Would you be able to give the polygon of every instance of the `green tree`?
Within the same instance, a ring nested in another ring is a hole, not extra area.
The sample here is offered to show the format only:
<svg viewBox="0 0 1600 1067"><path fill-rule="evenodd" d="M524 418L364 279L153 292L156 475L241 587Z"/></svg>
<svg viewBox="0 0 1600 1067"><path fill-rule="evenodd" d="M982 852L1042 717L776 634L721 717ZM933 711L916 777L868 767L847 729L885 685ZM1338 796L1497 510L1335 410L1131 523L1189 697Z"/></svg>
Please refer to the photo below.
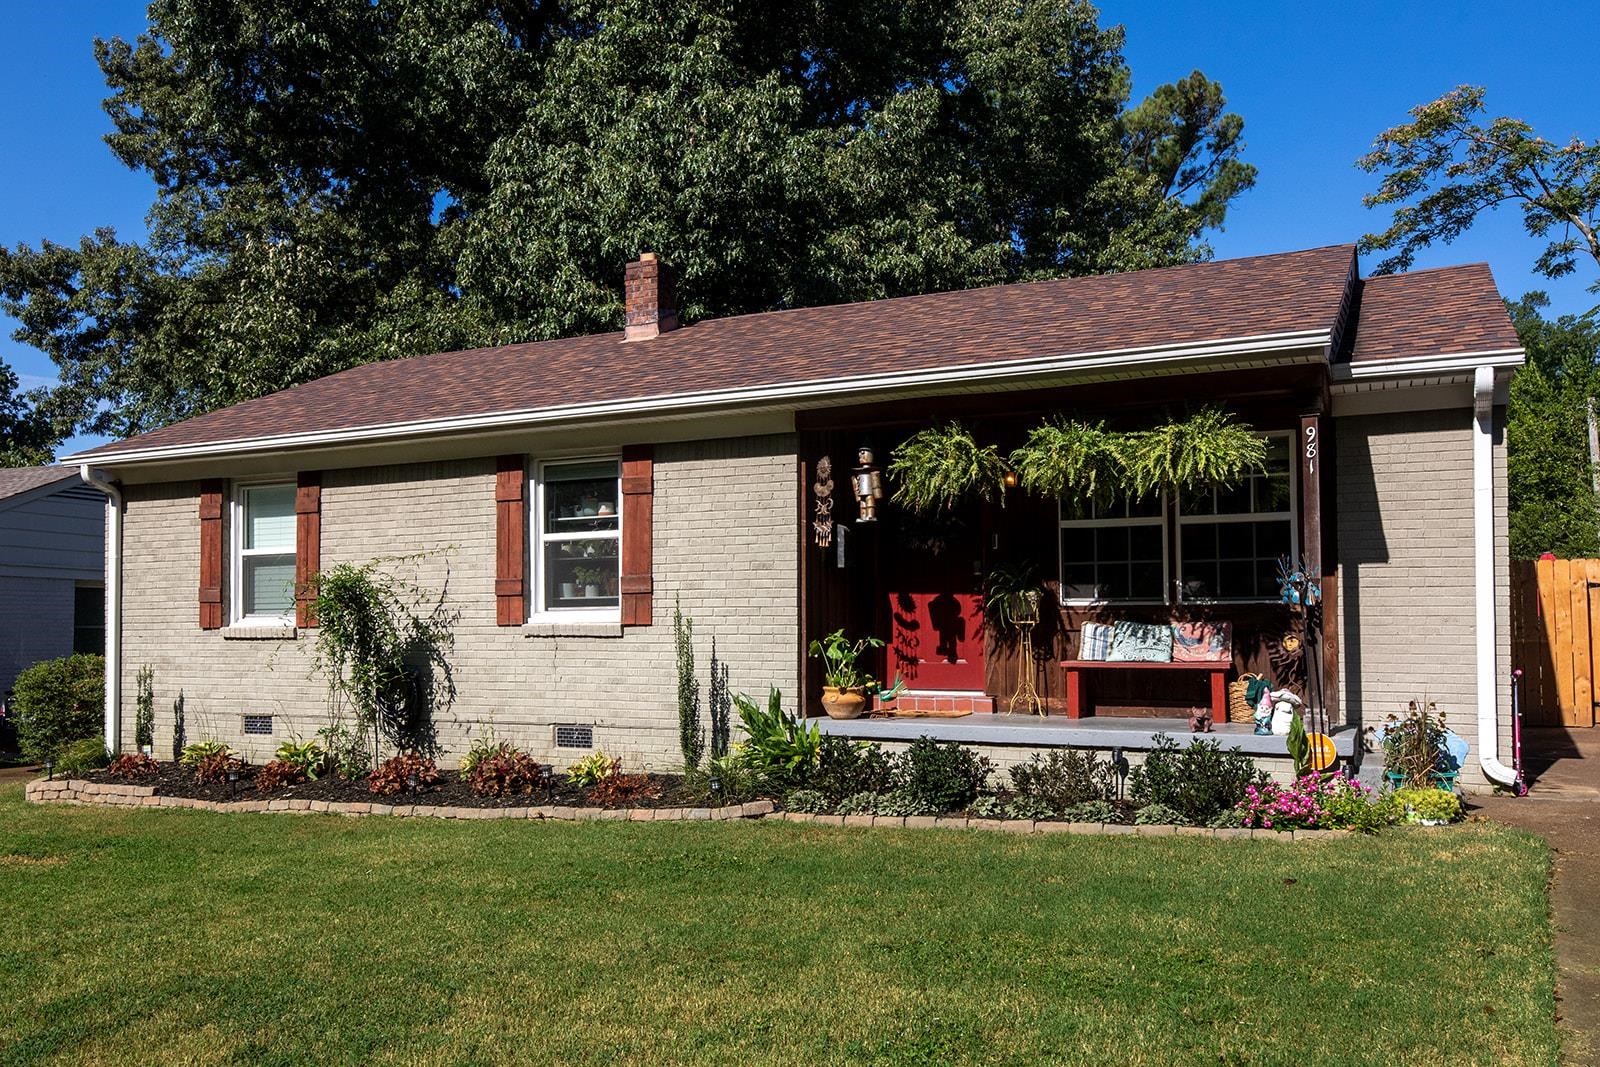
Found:
<svg viewBox="0 0 1600 1067"><path fill-rule="evenodd" d="M10 367L0 361L0 467L17 467L44 464L53 461L52 447L56 439L49 423L18 391L19 379Z"/></svg>
<svg viewBox="0 0 1600 1067"><path fill-rule="evenodd" d="M1529 361L1512 380L1507 432L1510 548L1513 558L1535 558L1547 550L1563 558L1592 558L1600 555L1600 506L1593 489L1587 430L1587 404L1600 393L1600 326L1586 318L1567 315L1551 321L1541 313L1549 303L1544 293L1531 293L1508 306Z"/></svg>
<svg viewBox="0 0 1600 1067"><path fill-rule="evenodd" d="M1527 233L1546 242L1534 268L1551 279L1574 273L1580 256L1588 256L1600 269L1600 141L1591 143L1575 138L1563 146L1536 136L1528 123L1505 116L1483 120L1485 90L1464 85L1410 112L1412 121L1384 131L1358 166L1381 176L1378 191L1364 198L1367 207L1395 206L1390 227L1362 238L1362 250L1390 252L1374 271L1386 273L1409 268L1420 250L1436 243L1449 243L1472 225L1480 214L1506 204L1519 206ZM1599 272L1591 291L1600 292Z"/></svg>
<svg viewBox="0 0 1600 1067"><path fill-rule="evenodd" d="M103 229L72 245L0 249L0 306L22 321L17 337L51 355L64 379L44 407L58 429L126 435L368 361L443 349L546 338L620 326L622 264L645 248L665 252L678 269L686 319L1189 261L1209 255L1205 237L1255 175L1242 159L1242 121L1227 112L1221 89L1198 72L1131 107L1122 33L1082 0L573 0L327 0L154 0L147 34L97 43L117 157L155 180L149 240L132 244Z"/></svg>

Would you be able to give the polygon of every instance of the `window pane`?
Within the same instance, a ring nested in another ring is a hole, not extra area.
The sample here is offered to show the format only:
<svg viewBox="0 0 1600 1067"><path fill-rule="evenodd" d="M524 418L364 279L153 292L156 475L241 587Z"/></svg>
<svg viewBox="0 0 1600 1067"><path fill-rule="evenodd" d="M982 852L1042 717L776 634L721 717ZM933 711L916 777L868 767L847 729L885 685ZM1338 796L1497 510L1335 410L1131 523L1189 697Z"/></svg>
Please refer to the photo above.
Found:
<svg viewBox="0 0 1600 1067"><path fill-rule="evenodd" d="M1288 437L1280 434L1267 437L1266 443L1267 455L1266 467L1268 474L1287 473L1290 468L1290 445Z"/></svg>
<svg viewBox="0 0 1600 1067"><path fill-rule="evenodd" d="M1131 596L1141 599L1164 599L1163 580L1163 568L1161 562L1133 563L1131 570Z"/></svg>
<svg viewBox="0 0 1600 1067"><path fill-rule="evenodd" d="M1096 558L1102 563L1110 561L1127 561L1128 556L1129 532L1126 527L1112 527L1095 529Z"/></svg>
<svg viewBox="0 0 1600 1067"><path fill-rule="evenodd" d="M1255 557L1253 530L1253 524L1235 523L1231 524L1219 524L1216 529L1217 549L1214 558L1223 559L1250 559Z"/></svg>
<svg viewBox="0 0 1600 1067"><path fill-rule="evenodd" d="M295 558L293 554L245 556L242 561L243 581L243 609L246 616L286 616L292 612L294 600Z"/></svg>
<svg viewBox="0 0 1600 1067"><path fill-rule="evenodd" d="M1161 516L1161 497L1159 493L1152 493L1144 497L1127 501L1126 506L1126 514L1130 517L1136 517L1152 518ZM1121 509L1116 509L1112 514L1122 514Z"/></svg>
<svg viewBox="0 0 1600 1067"><path fill-rule="evenodd" d="M1067 563L1063 569L1063 595L1068 599L1092 599L1096 597L1094 574L1094 565L1090 562Z"/></svg>
<svg viewBox="0 0 1600 1067"><path fill-rule="evenodd" d="M1253 561L1223 561L1218 566L1217 596L1224 598L1247 598L1255 595L1254 577L1255 567Z"/></svg>
<svg viewBox="0 0 1600 1067"><path fill-rule="evenodd" d="M293 550L295 543L295 487L290 485L249 488L244 491L244 548L248 550Z"/></svg>
<svg viewBox="0 0 1600 1067"><path fill-rule="evenodd" d="M1214 491L1210 489L1194 489L1182 494L1180 502L1180 513L1186 516L1195 515L1207 515L1216 513Z"/></svg>
<svg viewBox="0 0 1600 1067"><path fill-rule="evenodd" d="M1216 564L1207 560L1191 560L1186 558L1184 562L1184 572L1182 580L1182 595L1187 599L1207 599L1216 597Z"/></svg>
<svg viewBox="0 0 1600 1067"><path fill-rule="evenodd" d="M619 507L618 490L618 465L614 460L563 464L549 464L544 469L545 534L558 534L617 528Z"/></svg>
<svg viewBox="0 0 1600 1067"><path fill-rule="evenodd" d="M619 588L620 565L617 542L614 538L549 541L544 546L544 566L545 606L552 609L616 607L619 603Z"/></svg>
<svg viewBox="0 0 1600 1067"><path fill-rule="evenodd" d="M1278 572L1278 565L1276 560L1263 559L1256 562L1256 586L1255 595L1262 598L1274 598L1279 595Z"/></svg>
<svg viewBox="0 0 1600 1067"><path fill-rule="evenodd" d="M103 587L79 585L74 589L73 651L77 653L104 654L105 622L105 600Z"/></svg>
<svg viewBox="0 0 1600 1067"><path fill-rule="evenodd" d="M1102 561L1096 572L1098 588L1098 596L1103 599L1111 599L1126 598L1130 596L1129 568L1125 562L1106 563Z"/></svg>
<svg viewBox="0 0 1600 1067"><path fill-rule="evenodd" d="M1164 527L1155 525L1131 527L1127 532L1129 541L1129 559L1137 561L1160 561L1163 557Z"/></svg>
<svg viewBox="0 0 1600 1067"><path fill-rule="evenodd" d="M1094 538L1092 530L1084 528L1067 528L1062 530L1062 551L1063 561L1068 563L1092 561L1094 557Z"/></svg>
<svg viewBox="0 0 1600 1067"><path fill-rule="evenodd" d="M1217 498L1216 514L1247 514L1251 509L1251 478L1246 478L1231 486L1220 487L1216 490Z"/></svg>
<svg viewBox="0 0 1600 1067"><path fill-rule="evenodd" d="M1252 524L1255 531L1257 556L1274 560L1290 553L1290 524L1286 520L1276 522L1260 522Z"/></svg>
<svg viewBox="0 0 1600 1067"><path fill-rule="evenodd" d="M1217 552L1217 527L1213 524L1187 524L1182 527L1181 538L1182 553L1186 567L1192 562L1216 559Z"/></svg>

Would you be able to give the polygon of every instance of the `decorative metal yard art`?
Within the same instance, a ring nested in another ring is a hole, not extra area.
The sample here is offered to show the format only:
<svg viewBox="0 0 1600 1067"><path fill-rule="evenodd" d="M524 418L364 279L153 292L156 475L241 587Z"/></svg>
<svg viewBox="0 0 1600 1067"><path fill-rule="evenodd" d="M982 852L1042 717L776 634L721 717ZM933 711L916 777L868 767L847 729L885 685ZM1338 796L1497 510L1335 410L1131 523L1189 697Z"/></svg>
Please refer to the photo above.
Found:
<svg viewBox="0 0 1600 1067"><path fill-rule="evenodd" d="M831 457L824 455L816 463L816 479L812 487L816 499L813 526L815 543L818 547L825 548L831 546L834 528L832 513L834 504L833 495L834 483L831 476L832 468Z"/></svg>
<svg viewBox="0 0 1600 1067"><path fill-rule="evenodd" d="M864 446L858 449L858 466L852 471L854 492L858 506L858 523L869 523L877 521L876 511L877 505L884 495L881 472L875 464L873 450Z"/></svg>
<svg viewBox="0 0 1600 1067"><path fill-rule="evenodd" d="M1328 741L1330 724L1323 697L1320 643L1322 596L1319 578L1311 573L1299 558L1284 556L1278 562L1280 597L1296 621L1294 628L1281 639L1272 653L1274 671L1286 672L1299 661L1304 684L1303 718L1305 730L1313 742L1311 749L1312 771L1326 771L1333 761L1332 746Z"/></svg>
<svg viewBox="0 0 1600 1067"><path fill-rule="evenodd" d="M1019 646L1019 682L1007 708L1011 712L1016 712L1020 703L1034 714L1045 715L1043 703L1035 684L1037 669L1032 634L1039 620L1040 595L1038 589L1029 589L1016 596L1011 621L1017 627Z"/></svg>

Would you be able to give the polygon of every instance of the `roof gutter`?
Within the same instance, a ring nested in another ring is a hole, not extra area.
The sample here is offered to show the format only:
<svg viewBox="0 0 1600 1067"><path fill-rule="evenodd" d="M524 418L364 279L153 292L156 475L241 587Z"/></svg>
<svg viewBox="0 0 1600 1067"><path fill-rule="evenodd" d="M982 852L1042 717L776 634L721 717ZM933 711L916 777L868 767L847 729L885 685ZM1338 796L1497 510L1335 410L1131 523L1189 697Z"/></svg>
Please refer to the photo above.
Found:
<svg viewBox="0 0 1600 1067"><path fill-rule="evenodd" d="M66 462L90 462L107 466L368 442L403 437L418 437L651 415L688 415L715 408L786 404L901 389L946 386L1051 375L1170 365L1191 360L1232 356L1271 356L1311 348L1326 360L1332 333L1324 329L1218 340L1211 342L1101 351L1024 360L779 384L752 388L731 389L439 419L400 422L356 428L259 437L190 445L161 446L68 457Z"/></svg>
<svg viewBox="0 0 1600 1067"><path fill-rule="evenodd" d="M1520 367L1526 362L1525 350L1519 347L1486 351L1339 363L1330 367L1330 379L1336 384L1372 379L1389 379L1458 374L1473 375L1481 368Z"/></svg>
<svg viewBox="0 0 1600 1067"><path fill-rule="evenodd" d="M85 463L79 466L78 473L82 482L106 495L107 523L105 591L105 633L104 736L107 749L114 756L120 749L121 725L121 621L123 496L118 485L103 472Z"/></svg>
<svg viewBox="0 0 1600 1067"><path fill-rule="evenodd" d="M1478 722L1478 759L1484 774L1492 784L1510 788L1516 781L1516 773L1498 759L1498 693L1496 663L1495 549L1493 443L1494 399L1496 371L1494 365L1480 365L1474 373L1473 500L1476 669L1476 687Z"/></svg>

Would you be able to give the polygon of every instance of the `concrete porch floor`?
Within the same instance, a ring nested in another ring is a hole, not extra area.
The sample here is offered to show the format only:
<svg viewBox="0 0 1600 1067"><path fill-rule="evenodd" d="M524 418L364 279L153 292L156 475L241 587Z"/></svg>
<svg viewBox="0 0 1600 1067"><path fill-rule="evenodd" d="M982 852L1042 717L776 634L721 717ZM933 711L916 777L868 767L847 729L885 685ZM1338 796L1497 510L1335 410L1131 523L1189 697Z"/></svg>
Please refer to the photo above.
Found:
<svg viewBox="0 0 1600 1067"><path fill-rule="evenodd" d="M1103 749L1117 746L1137 752L1154 748L1156 735L1165 733L1180 745L1187 745L1190 738L1212 738L1225 748L1237 747L1247 754L1288 758L1284 737L1254 734L1251 725L1229 723L1214 725L1211 734L1190 734L1188 718L1163 718L1095 716L1078 719L1005 713L974 714L958 718L923 717L861 718L852 720L816 719L822 734L862 740L889 741L912 741L924 735L937 740L975 744L1037 747L1062 746ZM1331 736L1341 758L1351 758L1357 746L1357 733L1352 727L1334 727Z"/></svg>

